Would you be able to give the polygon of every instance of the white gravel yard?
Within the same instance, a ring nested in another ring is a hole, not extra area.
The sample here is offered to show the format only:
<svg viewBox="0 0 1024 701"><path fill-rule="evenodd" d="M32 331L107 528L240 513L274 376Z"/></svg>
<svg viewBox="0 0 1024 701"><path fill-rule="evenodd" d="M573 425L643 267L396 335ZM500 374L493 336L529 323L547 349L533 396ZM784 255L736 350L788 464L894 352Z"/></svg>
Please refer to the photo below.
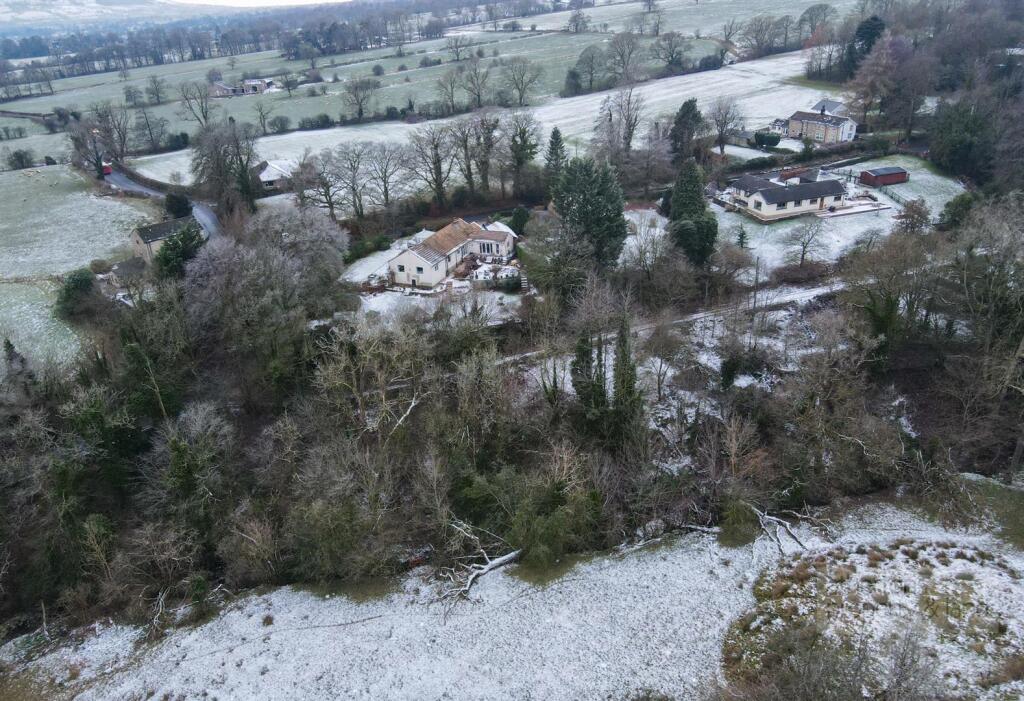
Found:
<svg viewBox="0 0 1024 701"><path fill-rule="evenodd" d="M544 699L623 698L641 688L689 699L718 672L722 645L728 624L755 604L751 586L762 569L779 561L775 546L765 541L737 549L722 548L711 536L695 533L638 551L592 558L544 586L517 579L514 567L481 578L470 601L459 604L447 617L424 570L408 575L398 591L379 599L358 602L343 596L324 597L288 588L243 597L212 621L197 627L174 630L160 642L141 646L130 660L128 653L142 632L119 626L89 628L79 646L64 646L23 667L45 678L67 681L66 691L82 699L162 698L283 699L345 698L354 699ZM996 553L1020 570L1022 558L991 536L945 529L889 505L870 505L856 509L837 524L836 542L851 550L860 544L888 543L894 539L947 540ZM1002 609L1017 617L1024 608L1024 589L1019 580L1001 580ZM830 545L819 534L801 526L797 533L812 552ZM19 642L0 648L0 661L20 665ZM793 541L783 544L789 554L799 550ZM68 681L72 668L79 678Z"/></svg>

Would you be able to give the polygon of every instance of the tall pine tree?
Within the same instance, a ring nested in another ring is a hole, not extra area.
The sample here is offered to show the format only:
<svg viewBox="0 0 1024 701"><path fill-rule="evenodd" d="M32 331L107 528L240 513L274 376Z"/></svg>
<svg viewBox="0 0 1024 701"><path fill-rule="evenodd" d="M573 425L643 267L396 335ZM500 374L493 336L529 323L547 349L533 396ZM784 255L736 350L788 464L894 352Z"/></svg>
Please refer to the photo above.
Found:
<svg viewBox="0 0 1024 701"><path fill-rule="evenodd" d="M708 211L704 195L704 179L702 171L693 159L688 159L683 165L673 188L670 201L670 231L677 246L681 248L691 263L698 267L703 267L713 253L718 233L718 224L714 214Z"/></svg>
<svg viewBox="0 0 1024 701"><path fill-rule="evenodd" d="M608 404L603 346L600 337L595 347L591 334L587 331L582 333L577 340L570 370L571 381L581 410L583 423L587 429L598 435L604 430Z"/></svg>
<svg viewBox="0 0 1024 701"><path fill-rule="evenodd" d="M549 192L553 192L556 184L562 173L567 161L567 154L561 133L558 127L554 127L551 133L545 157L545 165L544 170L545 182L549 189Z"/></svg>
<svg viewBox="0 0 1024 701"><path fill-rule="evenodd" d="M614 265L617 261L627 234L627 228L623 212L624 202L623 195L613 170L607 165L598 165L591 159L574 158L566 164L553 198L557 210L568 228L576 232L591 244L596 263L604 268Z"/></svg>
<svg viewBox="0 0 1024 701"><path fill-rule="evenodd" d="M694 156L696 141L706 129L707 123L699 109L695 97L685 101L676 114L669 135L670 149L676 162L685 162L685 160Z"/></svg>

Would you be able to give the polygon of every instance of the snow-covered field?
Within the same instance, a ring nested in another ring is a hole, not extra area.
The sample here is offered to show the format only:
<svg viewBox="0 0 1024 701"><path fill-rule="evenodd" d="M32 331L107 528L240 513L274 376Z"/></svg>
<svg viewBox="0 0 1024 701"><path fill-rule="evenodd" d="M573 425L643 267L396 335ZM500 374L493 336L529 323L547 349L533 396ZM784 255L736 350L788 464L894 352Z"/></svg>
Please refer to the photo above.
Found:
<svg viewBox="0 0 1024 701"><path fill-rule="evenodd" d="M805 59L800 51L732 65L716 71L691 74L647 82L637 86L636 91L644 97L646 117L670 117L687 98L695 98L704 109L719 95L735 97L739 102L748 128L762 127L776 117L810 107L824 95L821 91L786 81L802 73ZM307 148L314 151L352 141L405 141L417 127L398 121L270 136L259 140L258 149L262 159L299 160ZM557 99L531 109L546 132L557 125L572 146L583 150L593 131L593 124L601 103L610 93L601 92L571 98ZM189 178L190 152L186 150L136 159L132 164L144 175L169 182L173 173L181 174L186 182Z"/></svg>
<svg viewBox="0 0 1024 701"><path fill-rule="evenodd" d="M691 0L662 0L657 5L663 16L661 31L675 31L688 35L699 33L705 36L720 34L724 23L731 19L742 21L768 11L764 5L750 0L704 0L698 3ZM631 27L643 12L641 3L637 1L608 3L584 8L593 29L612 32L623 31ZM536 29L551 30L565 30L571 12L565 11L522 18L518 20L525 27L536 25ZM808 7L814 4L814 0L785 0L771 4L770 13L776 17L789 14L795 19ZM855 6L851 0L839 0L830 4L842 15ZM469 25L469 28L483 28L487 25Z"/></svg>
<svg viewBox="0 0 1024 701"><path fill-rule="evenodd" d="M94 194L87 179L63 166L52 167L0 173L0 283L0 336L9 337L24 354L37 361L67 361L77 350L75 336L65 325L53 318L51 308L57 287L50 277L81 267L98 258L118 259L126 254L129 234L134 225L150 221L148 206L137 200L101 197Z"/></svg>
<svg viewBox="0 0 1024 701"><path fill-rule="evenodd" d="M351 699L546 699L625 698L642 688L690 699L719 674L722 646L730 623L756 604L752 589L759 573L781 561L774 545L762 539L749 547L724 548L710 535L696 534L670 539L656 547L595 557L543 585L517 578L515 567L493 573L477 582L472 600L458 604L446 617L446 605L436 603L437 585L425 569L412 572L396 591L378 599L356 601L341 595L323 597L289 588L244 596L207 624L174 630L156 643L145 643L143 629L107 624L84 629L77 640L25 664L23 639L0 648L0 660L63 688L64 696L82 699L159 698L280 699L346 698ZM869 505L852 511L837 523L833 544L805 526L796 531L811 553L839 544L848 550L905 537L921 541L948 541L1000 555L1020 571L1022 556L987 534L946 530L889 505ZM1000 608L1018 631L1024 604L1024 584L1008 577L1000 582ZM791 540L782 544L787 553L804 552Z"/></svg>
<svg viewBox="0 0 1024 701"><path fill-rule="evenodd" d="M857 164L851 168L856 172L887 166L896 166L905 168L910 174L910 181L887 187L898 195L914 199L923 198L930 209L933 218L938 218L946 202L965 191L964 186L955 179L937 172L932 165L921 159L906 155L893 155Z"/></svg>

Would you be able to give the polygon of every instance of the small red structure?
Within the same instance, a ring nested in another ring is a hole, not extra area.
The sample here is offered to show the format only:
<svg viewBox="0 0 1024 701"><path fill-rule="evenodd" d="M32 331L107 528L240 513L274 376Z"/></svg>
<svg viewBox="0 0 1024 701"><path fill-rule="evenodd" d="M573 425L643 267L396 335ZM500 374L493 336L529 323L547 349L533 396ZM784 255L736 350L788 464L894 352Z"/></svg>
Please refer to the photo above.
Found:
<svg viewBox="0 0 1024 701"><path fill-rule="evenodd" d="M859 178L860 183L870 186L875 187L891 185L902 183L909 181L909 172L902 167L884 167L867 170L861 172Z"/></svg>
<svg viewBox="0 0 1024 701"><path fill-rule="evenodd" d="M102 169L104 176L113 174L112 164L105 161L102 165Z"/></svg>

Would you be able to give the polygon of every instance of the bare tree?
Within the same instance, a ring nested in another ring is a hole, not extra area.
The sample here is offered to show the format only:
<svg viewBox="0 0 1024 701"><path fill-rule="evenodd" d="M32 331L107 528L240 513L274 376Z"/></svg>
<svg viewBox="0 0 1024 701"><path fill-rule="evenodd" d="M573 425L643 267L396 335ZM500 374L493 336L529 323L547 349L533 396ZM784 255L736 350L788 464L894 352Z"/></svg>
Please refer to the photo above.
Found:
<svg viewBox="0 0 1024 701"><path fill-rule="evenodd" d="M644 101L640 93L630 87L619 91L604 99L600 108L595 128L594 142L614 163L621 164L621 160L631 152L636 132L643 115Z"/></svg>
<svg viewBox="0 0 1024 701"><path fill-rule="evenodd" d="M454 162L451 134L449 127L439 124L428 124L416 130L410 140L409 170L430 189L435 205L442 210L447 206L446 188Z"/></svg>
<svg viewBox="0 0 1024 701"><path fill-rule="evenodd" d="M722 95L716 98L708 109L707 118L716 133L716 142L719 147L720 154L724 156L724 150L728 134L742 125L743 117L737 101L734 97Z"/></svg>
<svg viewBox="0 0 1024 701"><path fill-rule="evenodd" d="M475 145L475 121L468 117L453 121L451 127L451 132L457 166L468 191L471 195L476 193L476 182L474 176L474 169L476 162Z"/></svg>
<svg viewBox="0 0 1024 701"><path fill-rule="evenodd" d="M488 86L490 79L490 68L484 66L481 59L474 57L461 73L460 80L461 87L465 90L470 97L473 104L476 108L482 108L488 96Z"/></svg>
<svg viewBox="0 0 1024 701"><path fill-rule="evenodd" d="M742 25L740 21L734 18L731 18L722 25L722 34L723 40L727 43L731 43L733 38L741 31Z"/></svg>
<svg viewBox="0 0 1024 701"><path fill-rule="evenodd" d="M480 112L473 116L474 134L474 146L473 150L477 173L479 174L481 191L490 192L490 180L491 166L504 135L500 130L501 120L496 115L485 112Z"/></svg>
<svg viewBox="0 0 1024 701"><path fill-rule="evenodd" d="M344 86L343 98L347 106L354 111L357 121L362 121L366 109L381 86L381 82L373 78L360 78L347 81Z"/></svg>
<svg viewBox="0 0 1024 701"><path fill-rule="evenodd" d="M665 65L666 72L673 73L683 70L685 63L685 56L690 51L690 46L681 35L676 32L667 32L659 36L650 49L651 55L656 59L662 61Z"/></svg>
<svg viewBox="0 0 1024 701"><path fill-rule="evenodd" d="M566 26L567 31L578 34L587 32L590 26L590 18L580 9L576 9L571 13Z"/></svg>
<svg viewBox="0 0 1024 701"><path fill-rule="evenodd" d="M458 72L454 69L449 69L442 74L437 80L435 84L441 100L450 115L458 112L457 93L460 87L460 77Z"/></svg>
<svg viewBox="0 0 1024 701"><path fill-rule="evenodd" d="M254 107L258 123L260 127L261 131L264 136L268 134L268 123L273 115L275 110L273 105L269 105L262 101L257 101Z"/></svg>
<svg viewBox="0 0 1024 701"><path fill-rule="evenodd" d="M368 152L366 160L366 173L371 187L370 191L372 202L386 210L390 209L395 199L404 192L403 183L403 176L405 172L405 161L407 154L405 147L391 142L376 142Z"/></svg>
<svg viewBox="0 0 1024 701"><path fill-rule="evenodd" d="M325 149L318 154L314 155L307 151L298 165L293 176L293 187L300 205L311 204L326 209L332 221L337 221L337 212L343 203L346 191L346 184L341 177L340 168L336 167L335 154L329 149Z"/></svg>
<svg viewBox="0 0 1024 701"><path fill-rule="evenodd" d="M637 35L627 32L615 35L609 43L607 50L607 59L608 71L615 77L617 84L624 84L632 82L637 78L638 66L641 52L641 48Z"/></svg>
<svg viewBox="0 0 1024 701"><path fill-rule="evenodd" d="M366 179L366 163L369 159L369 154L372 144L368 142L345 142L336 147L332 164L337 173L338 180L343 183L353 215L357 220L365 216L364 197L367 188Z"/></svg>
<svg viewBox="0 0 1024 701"><path fill-rule="evenodd" d="M159 105L163 103L168 89L166 80L159 77L153 74L148 81L145 90L147 97L151 104L155 105Z"/></svg>
<svg viewBox="0 0 1024 701"><path fill-rule="evenodd" d="M784 243L792 249L791 258L802 268L809 256L822 250L824 245L822 238L824 231L824 221L819 217L806 217L804 221L785 236Z"/></svg>
<svg viewBox="0 0 1024 701"><path fill-rule="evenodd" d="M90 168L101 181L104 177L104 169L103 171L105 149L101 132L96 122L91 119L82 119L69 122L67 129L67 133L72 146L73 159L79 166Z"/></svg>
<svg viewBox="0 0 1024 701"><path fill-rule="evenodd" d="M607 55L595 44L584 49L581 53L576 63L575 68L586 81L588 91L593 91L604 76L607 69Z"/></svg>
<svg viewBox="0 0 1024 701"><path fill-rule="evenodd" d="M739 35L743 43L754 57L762 56L770 52L774 47L777 36L777 28L774 17L767 15L758 15L748 20Z"/></svg>
<svg viewBox="0 0 1024 701"><path fill-rule="evenodd" d="M468 36L460 34L457 34L447 37L446 44L446 50L451 54L452 58L455 62L461 61L464 57L469 55L471 46L471 42Z"/></svg>
<svg viewBox="0 0 1024 701"><path fill-rule="evenodd" d="M167 119L153 115L147 108L141 108L136 111L134 131L135 142L143 144L151 151L155 151L160 148L166 136L167 128L169 123Z"/></svg>
<svg viewBox="0 0 1024 701"><path fill-rule="evenodd" d="M214 113L220 107L215 104L206 83L197 81L187 82L180 83L178 91L183 107L181 114L186 119L192 119L199 123L200 127L208 126Z"/></svg>
<svg viewBox="0 0 1024 701"><path fill-rule="evenodd" d="M116 105L108 101L95 104L91 108L95 116L96 124L100 131L108 157L120 162L126 156L131 129L131 116L129 110L123 105Z"/></svg>
<svg viewBox="0 0 1024 701"><path fill-rule="evenodd" d="M510 59L504 64L504 81L508 88L515 94L518 106L525 106L528 93L543 75L543 68L524 57L518 56Z"/></svg>

